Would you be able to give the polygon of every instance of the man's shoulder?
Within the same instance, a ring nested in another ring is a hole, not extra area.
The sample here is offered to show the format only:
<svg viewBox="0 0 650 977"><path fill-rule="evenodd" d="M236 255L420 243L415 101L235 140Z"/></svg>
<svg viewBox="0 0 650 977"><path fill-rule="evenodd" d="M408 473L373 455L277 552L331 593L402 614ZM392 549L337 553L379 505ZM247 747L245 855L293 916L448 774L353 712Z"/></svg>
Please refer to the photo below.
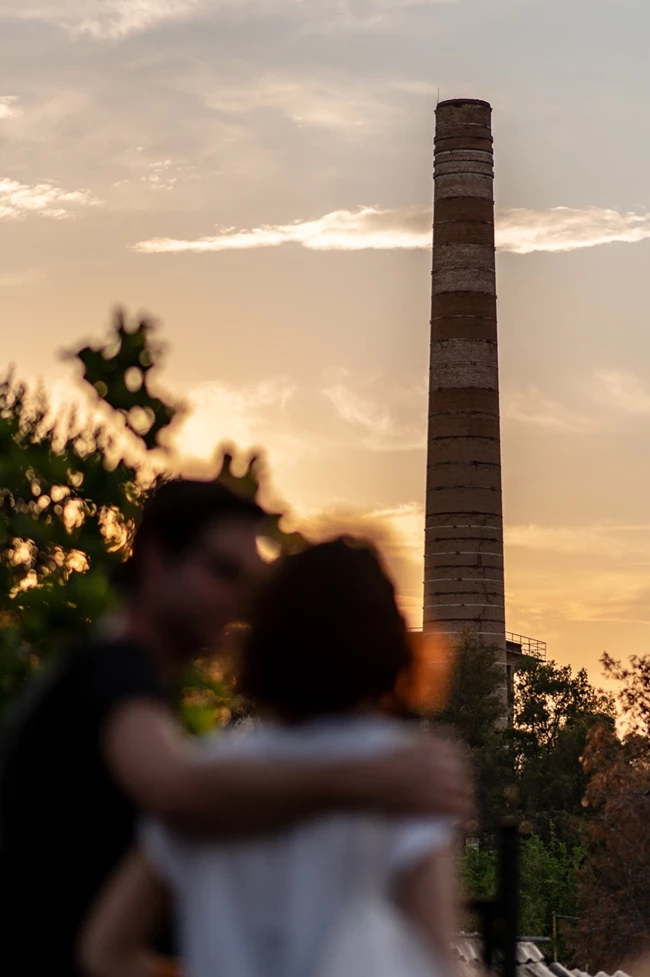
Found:
<svg viewBox="0 0 650 977"><path fill-rule="evenodd" d="M97 673L107 673L126 674L136 671L140 674L149 674L153 680L159 678L159 669L153 657L144 646L135 641L123 638L106 637L101 635L91 637L86 640L69 645L62 658L61 669L71 675L83 680Z"/></svg>
<svg viewBox="0 0 650 977"><path fill-rule="evenodd" d="M84 712L84 700L112 694L119 688L133 684L139 689L150 689L157 692L161 689L160 675L153 659L143 648L134 642L101 637L90 637L69 643L53 661L46 663L34 677L14 712L14 723L22 724L45 718L50 711L62 707L68 709L70 700L74 700L77 719L82 719Z"/></svg>
<svg viewBox="0 0 650 977"><path fill-rule="evenodd" d="M99 636L70 654L70 668L76 671L79 684L96 700L107 701L115 697L120 698L131 692L166 697L162 675L154 656L141 644L130 639Z"/></svg>
<svg viewBox="0 0 650 977"><path fill-rule="evenodd" d="M102 657L135 658L151 661L153 660L143 644L127 637L98 634L68 644L66 653L71 661L75 659L83 659L87 661Z"/></svg>

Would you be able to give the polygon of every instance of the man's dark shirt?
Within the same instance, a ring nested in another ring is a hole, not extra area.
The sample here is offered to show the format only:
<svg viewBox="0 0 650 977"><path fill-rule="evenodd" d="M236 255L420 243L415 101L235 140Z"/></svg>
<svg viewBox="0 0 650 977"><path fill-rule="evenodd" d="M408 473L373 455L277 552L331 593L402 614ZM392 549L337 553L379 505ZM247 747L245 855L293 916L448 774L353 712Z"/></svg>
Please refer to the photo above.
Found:
<svg viewBox="0 0 650 977"><path fill-rule="evenodd" d="M70 977L76 973L74 958L77 935L90 903L132 842L137 811L109 773L102 754L101 739L107 720L117 707L129 700L144 698L168 700L155 661L140 646L122 641L108 641L71 651L57 667L37 680L2 735L0 751L0 967L7 977L52 974Z"/></svg>

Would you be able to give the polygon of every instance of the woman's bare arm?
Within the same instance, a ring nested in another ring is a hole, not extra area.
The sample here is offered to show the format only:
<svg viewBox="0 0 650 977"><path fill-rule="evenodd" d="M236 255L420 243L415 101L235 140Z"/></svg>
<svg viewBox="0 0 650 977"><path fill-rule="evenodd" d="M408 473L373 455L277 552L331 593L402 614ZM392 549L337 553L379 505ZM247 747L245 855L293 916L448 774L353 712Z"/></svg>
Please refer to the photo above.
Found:
<svg viewBox="0 0 650 977"><path fill-rule="evenodd" d="M177 829L223 837L255 834L283 827L293 821L331 810L371 810L387 814L464 816L468 813L469 783L458 748L440 737L422 735L390 756L328 763L203 758L186 743L171 711L154 701L134 700L123 704L109 719L103 733L103 751L110 771L139 809Z"/></svg>
<svg viewBox="0 0 650 977"><path fill-rule="evenodd" d="M150 950L168 908L167 892L142 853L134 851L120 866L102 893L98 903L91 912L84 928L78 951L79 964L83 973L90 977L170 977L179 972L175 964L155 954Z"/></svg>
<svg viewBox="0 0 650 977"><path fill-rule="evenodd" d="M402 910L418 930L435 958L445 967L447 974L453 977L458 973L457 963L452 950L452 943L458 932L459 914L459 888L452 846L448 845L421 860L400 878L397 895L397 900Z"/></svg>

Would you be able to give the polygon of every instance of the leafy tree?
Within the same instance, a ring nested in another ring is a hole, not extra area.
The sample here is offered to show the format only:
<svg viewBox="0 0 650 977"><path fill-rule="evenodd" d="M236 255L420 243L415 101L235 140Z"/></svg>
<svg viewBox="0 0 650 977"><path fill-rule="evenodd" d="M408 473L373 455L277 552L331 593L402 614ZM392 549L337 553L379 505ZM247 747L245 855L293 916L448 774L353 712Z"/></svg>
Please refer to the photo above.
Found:
<svg viewBox="0 0 650 977"><path fill-rule="evenodd" d="M605 723L614 728L615 708L612 697L596 689L590 682L584 668L574 674L570 666L559 666L553 663L526 658L515 677L512 744L514 749L521 814L543 838L551 839L551 825L556 836L571 844L577 841L578 822L584 819L585 811L582 805L587 779L581 763L589 729L596 724Z"/></svg>
<svg viewBox="0 0 650 977"><path fill-rule="evenodd" d="M465 846L460 862L461 876L465 891L468 897L475 899L490 898L496 894L497 880L497 852L492 848L481 847L477 844L470 844Z"/></svg>
<svg viewBox="0 0 650 977"><path fill-rule="evenodd" d="M583 859L582 849L578 847L572 849L557 837L552 824L546 841L538 835L533 835L522 843L521 858L521 932L530 935L551 935L553 913L567 917L575 916L578 890L578 871ZM564 955L569 951L568 940L564 940Z"/></svg>
<svg viewBox="0 0 650 977"><path fill-rule="evenodd" d="M583 759L584 774L589 778L585 798L590 815L585 835L586 858L580 877L581 922L579 928L579 948L581 965L612 972L650 951L650 789L650 657L633 656L625 666L605 654L603 661L606 674L621 683L618 699L625 734L621 743L611 725L603 724L590 729Z"/></svg>
<svg viewBox="0 0 650 977"><path fill-rule="evenodd" d="M631 655L627 666L605 653L600 660L606 676L620 685L617 696L620 709L627 733L650 738L650 656Z"/></svg>
<svg viewBox="0 0 650 977"><path fill-rule="evenodd" d="M585 800L592 812L586 834L586 858L580 877L579 959L594 972L602 968L612 973L650 950L650 833L648 827L650 816L650 744L646 738L631 733L621 745L612 729L602 726L591 729L584 757L585 771L590 777Z"/></svg>
<svg viewBox="0 0 650 977"><path fill-rule="evenodd" d="M145 320L129 324L121 314L116 317L110 337L96 348L85 346L70 356L81 366L85 383L92 396L89 419L81 419L73 409L55 417L44 394L33 395L9 374L0 385L0 716L41 662L71 638L85 634L114 604L110 576L128 555L138 512L149 492L167 472L170 461L163 439L181 410L180 404L155 392L151 385L152 372L161 364L162 351L151 324ZM202 678L190 678L186 699L188 720L194 716L199 727L232 699L225 683L204 668ZM258 457L250 458L242 476L234 475L231 454L226 454L217 477L250 497L257 497L263 472ZM281 515L269 513L265 532L278 546L294 549L303 543L297 534L285 535L280 526Z"/></svg>
<svg viewBox="0 0 650 977"><path fill-rule="evenodd" d="M520 933L533 936L550 936L552 931L552 917L554 912L564 916L572 916L576 910L577 884L577 871L582 859L582 852L577 849L572 852L556 836L551 825L550 836L548 842L537 835L522 839L520 853ZM461 872L467 894L473 898L493 897L497 886L497 853L495 849L467 845L461 860ZM565 940L563 955L571 951Z"/></svg>
<svg viewBox="0 0 650 977"><path fill-rule="evenodd" d="M587 778L580 762L589 728L596 723L605 722L613 729L615 713L612 697L599 691L590 683L584 670L574 673L571 668L525 657L515 675L511 726L504 723L503 672L495 648L485 644L470 633L460 639L456 649L456 665L446 708L441 718L453 727L468 747L476 775L479 826L476 832L482 846L492 847L498 825L505 815L515 815L548 844L554 838L572 848L580 845L580 824L589 816L582 804Z"/></svg>
<svg viewBox="0 0 650 977"><path fill-rule="evenodd" d="M554 662L548 662L526 657L517 673L515 683L514 724L523 738L534 744L534 748L552 749L561 731L572 724L581 722L584 716L600 716L614 718L614 706L612 697L593 687L584 668L574 675L570 666L559 666Z"/></svg>

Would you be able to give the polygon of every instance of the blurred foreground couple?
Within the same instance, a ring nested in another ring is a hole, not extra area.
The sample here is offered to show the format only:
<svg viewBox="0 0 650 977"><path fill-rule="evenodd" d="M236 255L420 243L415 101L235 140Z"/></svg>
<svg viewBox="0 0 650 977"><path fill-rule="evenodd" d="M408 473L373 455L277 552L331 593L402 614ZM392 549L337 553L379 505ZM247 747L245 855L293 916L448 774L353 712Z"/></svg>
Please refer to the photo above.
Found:
<svg viewBox="0 0 650 977"><path fill-rule="evenodd" d="M0 780L0 957L5 977L154 977L167 971L172 944L186 977L335 977L449 975L453 969L450 946L456 923L456 887L452 857L453 821L467 815L468 788L460 753L445 739L415 731L397 717L405 710L399 694L412 663L411 648L390 580L371 546L345 539L324 543L264 568L256 548L263 512L218 483L179 480L164 483L145 507L125 576L120 618L90 644L74 648L36 682L5 732ZM196 653L215 647L225 626L240 614L245 602L250 623L239 662L239 689L256 707L262 720L247 731L232 730L195 742L185 736L175 716L175 698L184 669ZM165 940L167 919L173 919L173 941Z"/></svg>

